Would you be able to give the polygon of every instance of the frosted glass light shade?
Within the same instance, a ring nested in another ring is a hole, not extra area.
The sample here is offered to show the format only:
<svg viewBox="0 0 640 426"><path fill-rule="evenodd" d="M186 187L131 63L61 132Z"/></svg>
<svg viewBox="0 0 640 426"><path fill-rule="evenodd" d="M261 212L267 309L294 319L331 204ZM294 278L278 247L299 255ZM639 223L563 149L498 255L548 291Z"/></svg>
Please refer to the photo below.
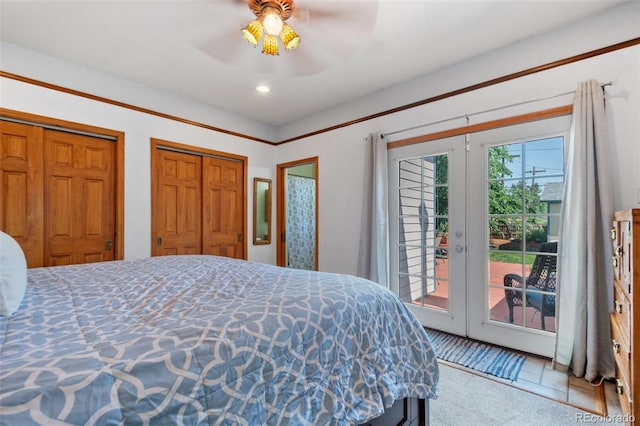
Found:
<svg viewBox="0 0 640 426"><path fill-rule="evenodd" d="M280 36L282 40L286 50L292 50L298 47L300 41L300 37L293 29L290 25L284 23Z"/></svg>
<svg viewBox="0 0 640 426"><path fill-rule="evenodd" d="M253 46L256 47L263 33L263 27L262 23L258 20L254 20L243 29L242 32L243 37Z"/></svg>
<svg viewBox="0 0 640 426"><path fill-rule="evenodd" d="M264 34L262 53L268 55L274 56L279 55L278 48L278 40L276 36L268 34Z"/></svg>

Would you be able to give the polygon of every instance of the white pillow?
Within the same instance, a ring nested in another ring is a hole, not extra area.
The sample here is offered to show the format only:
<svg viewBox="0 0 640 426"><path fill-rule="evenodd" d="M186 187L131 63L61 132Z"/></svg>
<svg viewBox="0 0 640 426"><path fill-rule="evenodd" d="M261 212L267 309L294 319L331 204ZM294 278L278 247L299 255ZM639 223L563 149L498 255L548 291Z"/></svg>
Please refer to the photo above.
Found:
<svg viewBox="0 0 640 426"><path fill-rule="evenodd" d="M20 246L14 238L0 230L0 316L9 316L18 310L26 292L27 282L27 266L25 256Z"/></svg>

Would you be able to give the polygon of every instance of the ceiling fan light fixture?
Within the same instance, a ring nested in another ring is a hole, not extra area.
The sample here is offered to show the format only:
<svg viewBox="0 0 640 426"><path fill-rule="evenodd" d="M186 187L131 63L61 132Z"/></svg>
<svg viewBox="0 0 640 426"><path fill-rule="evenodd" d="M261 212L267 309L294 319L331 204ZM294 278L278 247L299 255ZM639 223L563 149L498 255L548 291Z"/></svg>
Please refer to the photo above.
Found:
<svg viewBox="0 0 640 426"><path fill-rule="evenodd" d="M250 23L242 30L242 34L246 41L254 47L256 47L263 33L263 25L259 20L255 20Z"/></svg>
<svg viewBox="0 0 640 426"><path fill-rule="evenodd" d="M278 48L278 40L276 36L268 34L264 34L262 54L274 56L279 55Z"/></svg>
<svg viewBox="0 0 640 426"><path fill-rule="evenodd" d="M257 18L248 25L242 31L243 36L252 46L256 47L262 39L262 54L274 56L279 54L278 49L278 36L281 39L286 50L294 50L299 44L301 39L291 26L284 22L292 16L294 7L294 0L246 0L250 9Z"/></svg>
<svg viewBox="0 0 640 426"><path fill-rule="evenodd" d="M281 39L284 45L286 50L290 51L298 47L301 39L300 37L293 29L290 25L285 23L280 34Z"/></svg>

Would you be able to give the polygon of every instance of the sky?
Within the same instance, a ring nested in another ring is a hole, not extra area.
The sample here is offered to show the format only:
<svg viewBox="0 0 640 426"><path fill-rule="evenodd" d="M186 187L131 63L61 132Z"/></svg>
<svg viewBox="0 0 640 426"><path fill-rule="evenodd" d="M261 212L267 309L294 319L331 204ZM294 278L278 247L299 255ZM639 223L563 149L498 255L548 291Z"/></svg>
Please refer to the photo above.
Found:
<svg viewBox="0 0 640 426"><path fill-rule="evenodd" d="M513 173L511 179L520 179L523 175L527 179L534 179L539 185L548 182L561 182L564 169L564 158L563 137L559 136L550 138L525 141L527 142L507 145L509 153L514 156L513 161L507 165ZM528 180L527 185L532 184Z"/></svg>

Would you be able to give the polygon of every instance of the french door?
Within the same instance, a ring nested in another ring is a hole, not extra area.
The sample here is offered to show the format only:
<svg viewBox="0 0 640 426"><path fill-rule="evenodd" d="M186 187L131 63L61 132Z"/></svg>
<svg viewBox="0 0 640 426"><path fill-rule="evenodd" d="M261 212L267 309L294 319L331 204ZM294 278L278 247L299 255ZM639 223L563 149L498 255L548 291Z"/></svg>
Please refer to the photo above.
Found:
<svg viewBox="0 0 640 426"><path fill-rule="evenodd" d="M567 116L521 124L391 149L389 155L391 286L425 326L545 356L553 356L555 317L547 312L545 316L530 305L508 307L505 275L512 274L526 281L537 255L541 255L543 244L557 241L564 172L564 149L571 118ZM521 299L540 297L555 301L555 286L553 291L516 291ZM550 253L554 261L557 253ZM555 283L555 275L548 278Z"/></svg>
<svg viewBox="0 0 640 426"><path fill-rule="evenodd" d="M389 192L390 239L391 243L390 254L392 288L416 315L423 325L461 335L466 335L467 297L466 276L467 263L466 250L466 188L466 164L464 135L391 150L388 155L390 179Z"/></svg>

